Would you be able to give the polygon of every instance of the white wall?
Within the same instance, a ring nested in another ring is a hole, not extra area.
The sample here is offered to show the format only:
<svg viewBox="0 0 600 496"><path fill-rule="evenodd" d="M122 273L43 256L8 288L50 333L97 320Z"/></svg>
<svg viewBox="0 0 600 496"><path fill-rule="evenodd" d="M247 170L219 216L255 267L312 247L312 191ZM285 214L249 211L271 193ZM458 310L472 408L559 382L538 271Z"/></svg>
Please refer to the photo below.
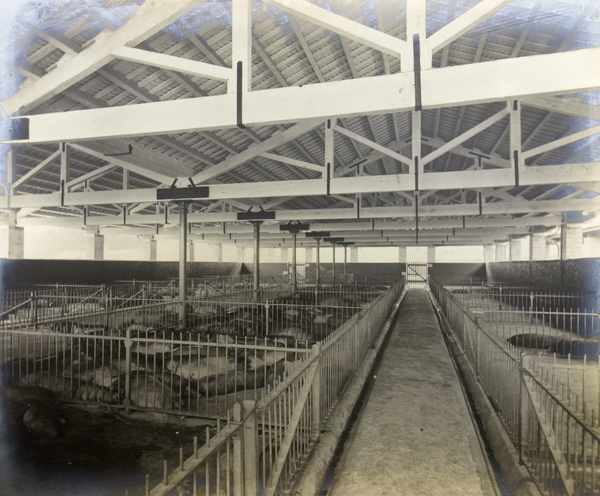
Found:
<svg viewBox="0 0 600 496"><path fill-rule="evenodd" d="M484 246L438 246L436 249L436 263L484 263L484 257L485 251Z"/></svg>
<svg viewBox="0 0 600 496"><path fill-rule="evenodd" d="M62 228L47 226L26 226L24 230L25 238L25 247L24 254L26 259L66 259L79 260L88 258L86 247L92 234L89 230L83 228ZM101 231L104 236L105 245L104 254L106 260L121 260L144 261L149 260L148 240L152 234L144 235L128 234L125 229L106 229ZM484 263L484 246L438 246L436 250L436 263ZM358 263L396 263L398 259L398 247L358 247ZM179 241L177 237L157 236L157 261L177 261L179 257ZM194 239L195 260L201 262L218 262L218 243ZM584 257L600 258L600 236L585 236L583 250ZM427 263L427 246L413 246L406 249L408 262ZM222 244L222 262L238 262L239 245L231 244ZM265 263L282 263L279 248L261 248L261 261ZM8 256L7 226L0 226L0 259ZM321 246L321 262L326 264L332 262L332 247L328 243ZM253 263L253 245L244 245L244 263ZM556 259L560 256L557 245L553 242L549 247L549 259ZM304 264L306 259L306 249L299 247L297 251L297 264ZM336 263L344 263L344 249L339 246L336 250ZM522 260L528 259L529 245L524 243L522 247ZM348 263L352 259L348 248ZM288 252L291 261L291 247Z"/></svg>
<svg viewBox="0 0 600 496"><path fill-rule="evenodd" d="M358 247L358 263L398 263L398 247ZM350 253L348 253L348 260L350 263ZM343 253L340 261L343 262Z"/></svg>

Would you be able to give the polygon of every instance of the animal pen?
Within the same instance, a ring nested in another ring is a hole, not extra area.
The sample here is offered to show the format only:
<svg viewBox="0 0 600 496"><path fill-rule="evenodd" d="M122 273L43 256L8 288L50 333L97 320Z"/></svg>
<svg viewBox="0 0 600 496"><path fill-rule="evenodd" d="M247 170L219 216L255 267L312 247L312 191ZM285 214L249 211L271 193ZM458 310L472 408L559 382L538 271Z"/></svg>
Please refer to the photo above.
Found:
<svg viewBox="0 0 600 496"><path fill-rule="evenodd" d="M174 283L142 282L121 283L108 286L41 286L4 294L0 354L2 382L9 386L41 386L54 391L62 402L107 407L126 414L133 411L146 411L213 419L217 430L203 432L181 449L179 466L165 466L162 474L147 474L145 494L166 494L175 489L210 494L279 494L289 489L346 384L379 333L405 286L404 280L391 285L306 285L294 288L273 280L261 286L261 301L254 302L255 293L244 280L198 280L191 284L186 299L188 327L178 326L180 301Z"/></svg>
<svg viewBox="0 0 600 496"><path fill-rule="evenodd" d="M430 287L451 330L451 335L469 364L503 424L523 463L544 495L584 495L600 493L600 363L597 358L600 342L598 313L579 307L584 295L539 293L530 288L493 285L485 283L462 283L442 285L430 278Z"/></svg>

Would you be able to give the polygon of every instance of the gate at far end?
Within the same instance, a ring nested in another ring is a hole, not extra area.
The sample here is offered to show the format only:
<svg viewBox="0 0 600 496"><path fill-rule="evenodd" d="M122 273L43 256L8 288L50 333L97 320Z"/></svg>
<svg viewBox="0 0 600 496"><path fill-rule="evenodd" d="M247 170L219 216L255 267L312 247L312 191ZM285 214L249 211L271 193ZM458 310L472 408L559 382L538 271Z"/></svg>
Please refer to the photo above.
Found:
<svg viewBox="0 0 600 496"><path fill-rule="evenodd" d="M428 263L423 263L407 262L406 267L406 278L407 284L414 286L427 286L428 270Z"/></svg>

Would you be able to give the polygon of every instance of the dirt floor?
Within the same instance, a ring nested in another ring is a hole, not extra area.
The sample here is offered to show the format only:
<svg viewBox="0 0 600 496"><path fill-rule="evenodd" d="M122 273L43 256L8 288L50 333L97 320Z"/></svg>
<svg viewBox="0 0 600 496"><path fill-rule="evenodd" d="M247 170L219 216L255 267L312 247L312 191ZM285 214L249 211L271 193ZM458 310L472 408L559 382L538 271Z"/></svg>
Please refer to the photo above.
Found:
<svg viewBox="0 0 600 496"><path fill-rule="evenodd" d="M200 446L204 441L207 426L212 425L210 421L169 416L164 414L134 413L128 416L101 408L88 408L62 405L59 410L66 421L63 431L58 438L50 440L36 439L20 425L8 419L7 411L3 411L3 426L0 438L0 496L59 496L82 495L91 496L124 495L126 491L132 496L144 493L146 473L151 473L151 487L160 482L163 469L163 460L168 460L170 470L176 467L179 457L179 448L183 446L185 458L191 454L194 436L198 436Z"/></svg>

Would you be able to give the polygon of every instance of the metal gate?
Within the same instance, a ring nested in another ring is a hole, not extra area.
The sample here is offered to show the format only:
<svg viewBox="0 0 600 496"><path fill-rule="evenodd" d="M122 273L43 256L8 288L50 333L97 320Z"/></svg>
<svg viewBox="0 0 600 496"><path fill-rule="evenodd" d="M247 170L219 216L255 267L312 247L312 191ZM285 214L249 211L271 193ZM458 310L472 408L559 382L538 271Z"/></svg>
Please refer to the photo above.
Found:
<svg viewBox="0 0 600 496"><path fill-rule="evenodd" d="M296 268L297 280L299 282L304 282L305 280L305 272L306 264L296 264ZM289 277L289 282L293 281L292 280L292 275L293 265L290 263L287 264L287 269Z"/></svg>
<svg viewBox="0 0 600 496"><path fill-rule="evenodd" d="M426 263L411 263L407 262L406 269L407 284L427 284L428 266Z"/></svg>

